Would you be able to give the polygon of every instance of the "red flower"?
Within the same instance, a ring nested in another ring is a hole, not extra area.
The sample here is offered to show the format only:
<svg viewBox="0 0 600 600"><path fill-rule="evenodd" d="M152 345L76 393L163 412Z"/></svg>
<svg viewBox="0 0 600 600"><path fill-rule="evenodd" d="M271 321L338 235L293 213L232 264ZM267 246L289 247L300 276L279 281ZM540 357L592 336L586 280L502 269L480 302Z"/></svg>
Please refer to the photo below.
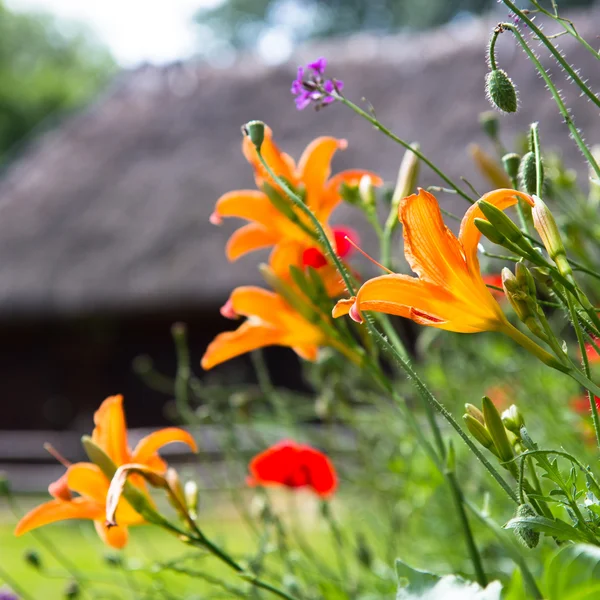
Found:
<svg viewBox="0 0 600 600"><path fill-rule="evenodd" d="M333 465L327 456L321 452L307 445L299 444L291 440L283 440L253 458L249 466L250 474L246 481L250 486L267 485L281 485L292 488L310 487L315 493L323 498L329 497L335 491L337 484L337 477Z"/></svg>
<svg viewBox="0 0 600 600"><path fill-rule="evenodd" d="M505 295L503 289L502 282L502 278L501 274L489 274L483 276L483 280L486 286L494 286L488 288L494 298L498 300L505 299ZM501 289L494 289L499 288Z"/></svg>
<svg viewBox="0 0 600 600"><path fill-rule="evenodd" d="M332 231L334 235L334 248L340 258L345 258L354 248L348 238L357 245L359 236L352 229L344 227L333 227ZM309 266L318 269L328 264L328 260L320 249L316 247L309 247L304 250L302 257L302 262L303 266Z"/></svg>
<svg viewBox="0 0 600 600"><path fill-rule="evenodd" d="M590 363L596 363L600 362L600 356L591 343L586 343L585 348L586 354ZM600 338L594 336L593 340L596 345L600 347Z"/></svg>
<svg viewBox="0 0 600 600"><path fill-rule="evenodd" d="M584 394L571 399L570 404L571 408L577 413L582 415L586 415L591 414L590 402L589 401L588 396ZM594 396L597 409L600 411L600 397Z"/></svg>

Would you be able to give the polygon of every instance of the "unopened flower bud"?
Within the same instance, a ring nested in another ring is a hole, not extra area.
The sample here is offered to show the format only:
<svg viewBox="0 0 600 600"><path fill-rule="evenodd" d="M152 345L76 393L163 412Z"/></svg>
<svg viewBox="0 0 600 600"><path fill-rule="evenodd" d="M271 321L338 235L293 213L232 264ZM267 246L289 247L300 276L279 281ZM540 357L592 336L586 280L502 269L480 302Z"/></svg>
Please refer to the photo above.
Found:
<svg viewBox="0 0 600 600"><path fill-rule="evenodd" d="M519 262L516 264L515 271L516 279L521 289L529 295L536 298L536 289L535 282L531 273L524 263Z"/></svg>
<svg viewBox="0 0 600 600"><path fill-rule="evenodd" d="M501 461L506 462L510 461L514 456L512 447L508 439L507 433L497 409L489 397L484 396L482 400L482 411L484 416L486 428L492 439Z"/></svg>
<svg viewBox="0 0 600 600"><path fill-rule="evenodd" d="M120 554L113 552L104 554L104 561L107 565L111 567L120 568L123 564L123 558Z"/></svg>
<svg viewBox="0 0 600 600"><path fill-rule="evenodd" d="M359 193L362 203L364 207L373 208L375 207L376 201L375 190L372 181L371 177L368 175L363 175L359 183Z"/></svg>
<svg viewBox="0 0 600 600"><path fill-rule="evenodd" d="M299 597L303 594L298 580L293 574L288 573L283 576L283 586L292 596Z"/></svg>
<svg viewBox="0 0 600 600"><path fill-rule="evenodd" d="M520 436L520 430L524 423L523 418L516 405L513 404L506 410L502 412L501 418L504 425L506 429L518 436Z"/></svg>
<svg viewBox="0 0 600 600"><path fill-rule="evenodd" d="M199 496L199 490L198 486L196 482L192 480L188 480L184 486L184 494L187 508L190 515L194 521L197 517L198 512Z"/></svg>
<svg viewBox="0 0 600 600"><path fill-rule="evenodd" d="M495 141L497 139L499 131L499 122L498 117L496 113L492 111L486 111L479 114L479 123L482 129L491 139Z"/></svg>
<svg viewBox="0 0 600 600"><path fill-rule="evenodd" d="M69 582L66 586L64 590L64 598L70 600L74 600L80 597L80 586L75 580Z"/></svg>
<svg viewBox="0 0 600 600"><path fill-rule="evenodd" d="M507 153L502 158L502 162L505 170L511 181L517 180L519 171L519 167L521 162L521 158L518 154L514 153Z"/></svg>
<svg viewBox="0 0 600 600"><path fill-rule="evenodd" d="M397 209L400 202L403 198L412 194L416 186L419 170L419 159L411 150L406 150L403 156L399 169L396 185L392 197L391 204L394 215L395 222L398 222L397 213ZM411 147L418 151L420 148L419 144L413 143Z"/></svg>
<svg viewBox="0 0 600 600"><path fill-rule="evenodd" d="M40 555L37 551L32 549L25 550L23 557L25 562L37 570L42 570L42 563Z"/></svg>
<svg viewBox="0 0 600 600"><path fill-rule="evenodd" d="M357 558L360 564L364 566L365 568L370 569L372 565L373 561L373 553L365 538L365 537L362 533L358 533L356 537L356 542L357 548L356 552Z"/></svg>
<svg viewBox="0 0 600 600"><path fill-rule="evenodd" d="M467 428L471 434L484 448L489 449L495 452L494 444L492 439L484 424L480 423L477 419L468 414L463 415L463 419Z"/></svg>
<svg viewBox="0 0 600 600"><path fill-rule="evenodd" d="M503 112L510 113L517 112L518 104L516 89L512 81L504 70L500 69L495 69L486 74L486 94L491 104Z"/></svg>
<svg viewBox="0 0 600 600"><path fill-rule="evenodd" d="M534 196L534 205L532 213L535 227L550 257L555 263L559 271L564 277L568 277L572 275L572 269L567 259L566 252L557 224L552 214L544 202L536 196Z"/></svg>
<svg viewBox="0 0 600 600"><path fill-rule="evenodd" d="M476 144L470 144L469 149L472 159L479 170L495 188L512 188L512 183L503 168L499 165L497 161L482 150L480 146Z"/></svg>
<svg viewBox="0 0 600 600"><path fill-rule="evenodd" d="M486 219L474 218L474 223L476 227L480 232L483 235L490 241L495 244L499 245L503 245L506 241L506 237L499 233L497 229L488 221Z"/></svg>
<svg viewBox="0 0 600 600"><path fill-rule="evenodd" d="M264 138L265 125L262 121L254 120L245 124L242 128L242 133L247 136L254 145L258 152L260 151Z"/></svg>
<svg viewBox="0 0 600 600"><path fill-rule="evenodd" d="M491 224L495 227L498 232L506 237L510 241L518 244L524 240L523 234L516 224L500 209L493 205L483 200L478 200L478 207Z"/></svg>
<svg viewBox="0 0 600 600"><path fill-rule="evenodd" d="M532 549L538 545L540 536L539 532L533 530L525 524L518 523L512 528L518 540L524 544L527 548ZM528 504L521 504L516 511L515 519L520 519L533 517L537 516L532 507Z"/></svg>
<svg viewBox="0 0 600 600"><path fill-rule="evenodd" d="M480 409L470 403L466 403L465 408L466 414L470 415L477 420L483 425L485 424L483 414Z"/></svg>
<svg viewBox="0 0 600 600"><path fill-rule="evenodd" d="M521 188L529 194L533 194L537 193L537 173L536 158L534 152L528 152L523 157L520 164L519 175L519 180ZM541 178L543 183L544 171L542 162L541 169Z"/></svg>

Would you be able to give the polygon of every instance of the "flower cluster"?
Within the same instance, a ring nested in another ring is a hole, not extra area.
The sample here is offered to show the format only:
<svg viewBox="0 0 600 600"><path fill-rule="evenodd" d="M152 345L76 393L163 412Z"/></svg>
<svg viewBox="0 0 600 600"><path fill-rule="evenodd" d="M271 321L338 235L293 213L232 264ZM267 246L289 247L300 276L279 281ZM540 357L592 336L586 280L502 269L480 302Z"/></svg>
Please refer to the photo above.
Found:
<svg viewBox="0 0 600 600"><path fill-rule="evenodd" d="M292 83L291 92L295 97L296 106L298 110L302 110L311 104L315 105L315 108L319 109L334 102L343 89L344 85L343 81L334 79L324 79L327 63L326 58L322 57L304 67L302 66L298 67L297 77Z"/></svg>

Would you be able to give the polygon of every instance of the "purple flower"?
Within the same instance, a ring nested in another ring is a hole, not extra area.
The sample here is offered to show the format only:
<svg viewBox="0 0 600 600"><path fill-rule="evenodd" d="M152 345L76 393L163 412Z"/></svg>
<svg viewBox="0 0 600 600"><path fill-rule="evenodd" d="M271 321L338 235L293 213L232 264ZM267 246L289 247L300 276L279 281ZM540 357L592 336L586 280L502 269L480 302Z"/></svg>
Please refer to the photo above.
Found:
<svg viewBox="0 0 600 600"><path fill-rule="evenodd" d="M18 596L9 590L5 588L1 589L0 590L0 600L19 600Z"/></svg>
<svg viewBox="0 0 600 600"><path fill-rule="evenodd" d="M291 88L291 92L295 97L296 109L301 110L314 103L316 109L318 109L335 101L335 93L339 93L343 88L343 82L333 79L324 79L323 77L327 64L326 58L322 57L310 63L305 67L299 66L296 79L292 83Z"/></svg>
<svg viewBox="0 0 600 600"><path fill-rule="evenodd" d="M327 65L327 61L325 57L321 57L313 62L308 64L308 68L314 71L318 75L323 75L325 71Z"/></svg>

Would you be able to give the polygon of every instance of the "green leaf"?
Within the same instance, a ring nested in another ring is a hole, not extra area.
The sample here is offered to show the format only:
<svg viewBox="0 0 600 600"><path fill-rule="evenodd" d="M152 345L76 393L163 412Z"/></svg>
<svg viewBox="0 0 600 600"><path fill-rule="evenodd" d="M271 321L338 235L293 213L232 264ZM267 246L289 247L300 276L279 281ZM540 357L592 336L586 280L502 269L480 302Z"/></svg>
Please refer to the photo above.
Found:
<svg viewBox="0 0 600 600"><path fill-rule="evenodd" d="M550 519L540 516L533 517L516 517L510 520L504 527L507 529L513 529L518 526L523 526L552 537L564 540L577 541L587 541L581 532L565 522L559 519Z"/></svg>
<svg viewBox="0 0 600 600"><path fill-rule="evenodd" d="M600 547L584 544L579 544L561 548L548 562L545 569L544 584L547 600L594 600L600 597Z"/></svg>
<svg viewBox="0 0 600 600"><path fill-rule="evenodd" d="M500 582L493 582L484 589L476 583L466 581L456 575L449 575L441 577L431 573L412 568L401 561L396 560L396 570L399 581L396 600L500 600L502 590Z"/></svg>

